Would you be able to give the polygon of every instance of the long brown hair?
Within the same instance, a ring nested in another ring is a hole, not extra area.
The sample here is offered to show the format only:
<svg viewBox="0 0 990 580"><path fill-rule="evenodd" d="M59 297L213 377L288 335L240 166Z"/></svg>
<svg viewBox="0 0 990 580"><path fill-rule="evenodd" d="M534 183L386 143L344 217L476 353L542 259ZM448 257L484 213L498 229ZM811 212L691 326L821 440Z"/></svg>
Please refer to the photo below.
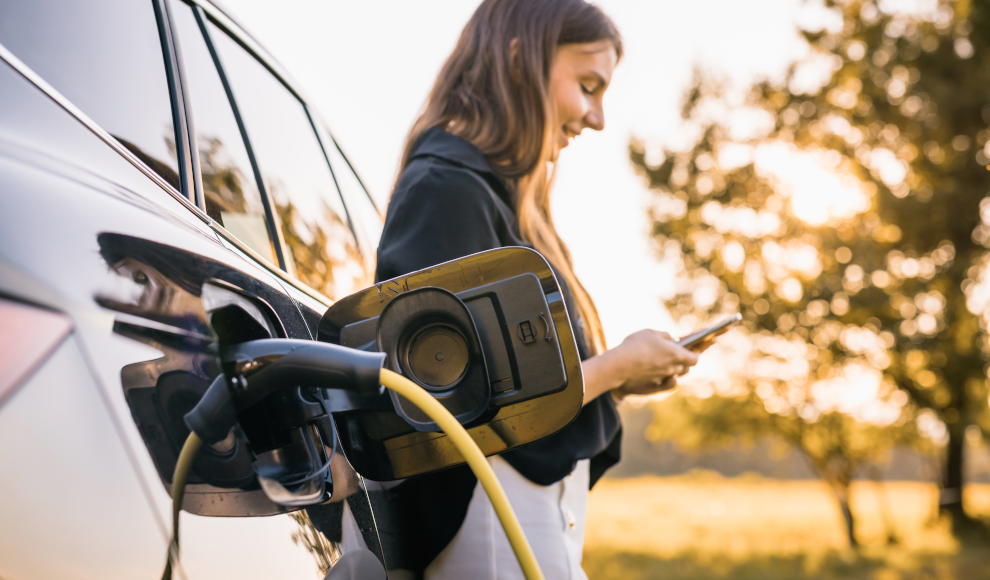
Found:
<svg viewBox="0 0 990 580"><path fill-rule="evenodd" d="M416 141L428 128L441 128L472 143L484 154L494 170L509 182L514 191L514 203L521 235L552 263L571 288L584 324L587 345L593 353L603 352L606 347L600 319L592 300L574 274L570 253L556 231L550 214L549 195L553 178L547 166L552 160L556 130L550 124L553 114L548 87L550 71L559 45L611 40L620 59L622 55L621 38L614 24L600 9L584 0L484 0L465 27L454 50L442 68L419 117L408 135L399 169L399 176L407 165Z"/></svg>

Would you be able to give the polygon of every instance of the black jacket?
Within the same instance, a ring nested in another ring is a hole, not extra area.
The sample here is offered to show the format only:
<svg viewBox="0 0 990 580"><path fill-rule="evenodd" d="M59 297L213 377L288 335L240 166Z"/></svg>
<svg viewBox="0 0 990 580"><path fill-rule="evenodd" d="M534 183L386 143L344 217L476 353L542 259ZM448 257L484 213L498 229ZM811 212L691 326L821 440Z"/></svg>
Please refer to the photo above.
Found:
<svg viewBox="0 0 990 580"><path fill-rule="evenodd" d="M471 254L504 246L532 246L519 237L509 186L493 170L482 153L470 142L439 129L430 129L418 141L390 201L378 252L376 280L381 281ZM554 435L502 454L504 459L529 480L540 485L551 485L573 471L579 459L591 459L591 486L619 459L621 427L613 398L606 394L586 405L572 423ZM413 509L408 515L418 523L423 544L417 558L424 558L426 566L453 537L463 521L476 481L468 467L461 466L437 473L410 479L395 489L397 494L406 496L404 510ZM576 308L569 308L571 321L582 360L589 357L584 343L583 326ZM573 304L570 291L562 278L558 276L565 299Z"/></svg>

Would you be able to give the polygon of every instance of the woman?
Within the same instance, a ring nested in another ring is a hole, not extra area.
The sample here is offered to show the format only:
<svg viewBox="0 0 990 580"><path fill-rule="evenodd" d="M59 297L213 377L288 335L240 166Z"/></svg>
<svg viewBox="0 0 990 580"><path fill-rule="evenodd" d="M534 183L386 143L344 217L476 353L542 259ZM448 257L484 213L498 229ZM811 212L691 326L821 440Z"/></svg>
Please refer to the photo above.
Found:
<svg viewBox="0 0 990 580"><path fill-rule="evenodd" d="M614 24L598 8L581 0L485 0L473 15L437 79L423 111L408 137L378 252L377 280L382 280L482 251L505 246L530 246L551 262L565 295L583 363L585 382L584 406L576 420L556 435L489 459L506 490L548 580L586 578L580 566L587 491L618 458L621 429L615 403L628 395L651 393L674 388L676 377L697 362L697 355L676 345L667 334L647 329L634 333L612 350L606 350L601 324L591 299L574 274L569 253L555 231L548 208L553 164L561 150L584 129L601 130L604 126L602 99L623 49ZM407 481L395 489L407 517L416 522L420 540L409 565L430 579L522 578L521 571L483 490L466 466Z"/></svg>

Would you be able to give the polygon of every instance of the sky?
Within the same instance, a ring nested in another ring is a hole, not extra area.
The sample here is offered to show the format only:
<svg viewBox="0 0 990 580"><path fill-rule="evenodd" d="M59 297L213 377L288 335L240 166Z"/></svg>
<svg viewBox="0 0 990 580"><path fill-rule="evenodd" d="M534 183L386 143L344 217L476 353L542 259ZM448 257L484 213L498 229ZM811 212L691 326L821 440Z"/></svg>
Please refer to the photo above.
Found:
<svg viewBox="0 0 990 580"><path fill-rule="evenodd" d="M829 20L821 8L794 0L604 0L596 3L613 19L622 34L626 53L605 96L605 129L600 132L585 131L561 155L551 208L558 231L573 254L576 272L597 304L610 347L641 328L654 328L682 336L693 329L670 319L661 300L673 290L673 273L657 261L648 233L650 193L628 160L628 144L632 138L673 149L688 147L690 135L681 127L680 102L696 68L742 85L762 77L780 78L788 64L808 53L797 32L797 25L812 26ZM226 10L286 68L322 115L381 208L386 205L404 140L441 67L478 2L463 0L345 2L337 0L222 0Z"/></svg>

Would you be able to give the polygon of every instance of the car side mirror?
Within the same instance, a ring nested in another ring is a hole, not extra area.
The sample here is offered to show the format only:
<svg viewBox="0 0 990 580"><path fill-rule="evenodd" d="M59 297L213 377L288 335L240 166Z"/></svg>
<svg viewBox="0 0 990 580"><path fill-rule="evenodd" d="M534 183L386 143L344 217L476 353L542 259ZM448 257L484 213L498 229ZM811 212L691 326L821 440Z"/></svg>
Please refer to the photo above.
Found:
<svg viewBox="0 0 990 580"><path fill-rule="evenodd" d="M580 359L560 288L548 263L538 252L526 248L512 247L487 251L388 280L339 300L322 316L317 340L386 355L386 367L411 379L436 397L466 428L486 455L503 452L552 434L567 425L579 413L583 398L583 378ZM328 405L335 419L341 447L355 470L371 480L387 481L439 470L463 462L460 455L433 422L401 396L392 393L370 396L330 389Z"/></svg>

